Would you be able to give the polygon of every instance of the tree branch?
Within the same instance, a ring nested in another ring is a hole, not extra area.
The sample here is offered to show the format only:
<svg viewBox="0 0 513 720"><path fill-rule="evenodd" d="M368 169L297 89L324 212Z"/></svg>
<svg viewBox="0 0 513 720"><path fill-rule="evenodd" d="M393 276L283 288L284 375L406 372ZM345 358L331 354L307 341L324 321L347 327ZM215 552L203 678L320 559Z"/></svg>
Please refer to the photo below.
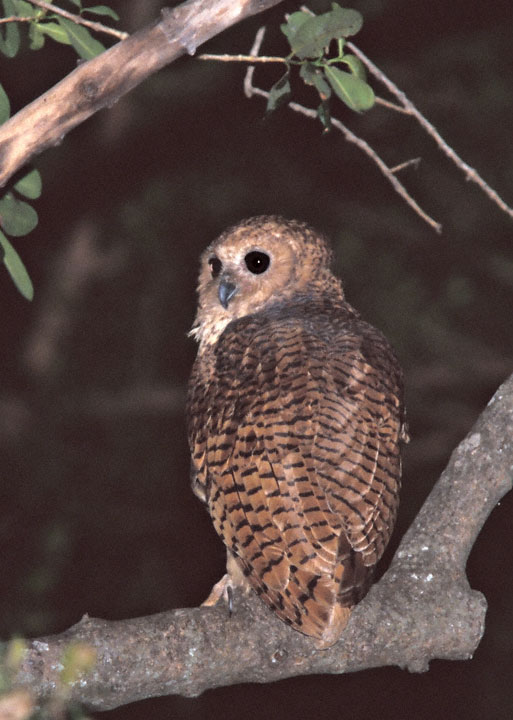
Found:
<svg viewBox="0 0 513 720"><path fill-rule="evenodd" d="M243 19L278 4L281 0L188 0L176 8L162 10L162 20L134 34L90 61L82 63L63 80L0 126L0 187L4 185L13 174L34 156L49 147L58 144L67 133L102 108L110 106L150 75L187 52L193 55L197 47L227 28Z"/></svg>
<svg viewBox="0 0 513 720"><path fill-rule="evenodd" d="M225 607L181 609L139 619L111 622L86 617L64 633L31 641L16 678L16 686L27 687L40 696L49 696L59 685L59 669L65 649L72 643L85 643L96 649L97 662L92 672L72 683L72 697L95 709L104 710L144 698L172 694L196 696L208 688L244 682L263 682L312 673L341 673L387 665L397 665L415 672L425 671L433 658L470 659L483 634L486 602L481 593L470 589L465 573L465 565L472 546L486 518L502 496L512 488L513 448L513 375L498 390L466 438L456 448L449 463L399 547L389 570L355 609L339 643L327 650L317 650L312 640L299 634L277 619L255 595L236 595L234 615L230 618Z"/></svg>
<svg viewBox="0 0 513 720"><path fill-rule="evenodd" d="M259 63L274 63L287 64L287 59L279 56L260 56L251 54L249 55L238 54L240 55L216 54L205 54L198 55L198 60L224 62L233 62L254 64Z"/></svg>
<svg viewBox="0 0 513 720"><path fill-rule="evenodd" d="M128 33L114 29L99 22L86 20L80 16L69 12L51 3L49 3L44 0L29 0L31 4L66 18L77 24L82 25L100 33L109 34L122 40L128 37Z"/></svg>
<svg viewBox="0 0 513 720"><path fill-rule="evenodd" d="M31 22L35 19L33 17L15 16L7 16L9 17L0 18L0 24L5 24L15 22Z"/></svg>
<svg viewBox="0 0 513 720"><path fill-rule="evenodd" d="M331 117L331 125L342 133L346 141L355 145L372 160L394 189L413 210L416 214L438 233L442 232L442 225L435 220L422 209L400 181L394 175L398 168L391 169L376 152L365 140L354 133L337 118ZM247 69L244 81L244 92L247 98L257 95L268 98L271 93L253 85L254 65ZM318 119L317 110L307 107L292 101L287 103L287 107L292 110L312 119ZM266 28L262 27L257 32L249 57L257 57L260 49ZM200 59L204 59L208 56L200 56Z"/></svg>
<svg viewBox="0 0 513 720"><path fill-rule="evenodd" d="M367 68L401 103L406 113L414 117L424 130L433 138L440 149L465 175L466 180L473 182L504 212L513 219L513 210L485 180L480 176L478 172L464 161L446 142L434 126L422 114L403 92L353 43L349 41L347 46L363 63ZM398 110L397 105L393 109ZM382 100L380 104L385 104Z"/></svg>

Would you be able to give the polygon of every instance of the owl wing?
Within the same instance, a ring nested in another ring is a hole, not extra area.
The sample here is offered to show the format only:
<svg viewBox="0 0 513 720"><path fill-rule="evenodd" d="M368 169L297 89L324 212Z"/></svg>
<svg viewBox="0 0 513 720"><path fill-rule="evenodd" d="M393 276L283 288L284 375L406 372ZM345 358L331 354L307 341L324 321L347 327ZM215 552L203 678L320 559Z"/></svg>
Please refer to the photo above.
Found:
<svg viewBox="0 0 513 720"><path fill-rule="evenodd" d="M395 520L400 471L398 444L400 425L400 387L389 378L398 375L395 362L382 336L365 324L325 322L325 318L244 319L231 324L217 344L208 390L203 397L205 411L194 421L191 436L198 494L205 498L217 532L237 559L252 586L282 619L306 634L326 638L326 628L337 622L340 607L354 605L365 592L371 570L383 552ZM383 349L389 354L393 372L385 374ZM368 359L369 349L380 361L373 364ZM193 391L191 407L200 400Z"/></svg>

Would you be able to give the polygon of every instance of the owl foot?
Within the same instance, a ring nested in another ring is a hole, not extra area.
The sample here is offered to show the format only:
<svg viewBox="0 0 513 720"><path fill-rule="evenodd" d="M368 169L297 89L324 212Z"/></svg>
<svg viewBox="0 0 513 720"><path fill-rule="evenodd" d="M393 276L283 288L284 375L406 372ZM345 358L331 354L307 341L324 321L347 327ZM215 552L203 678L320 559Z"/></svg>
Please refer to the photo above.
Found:
<svg viewBox="0 0 513 720"><path fill-rule="evenodd" d="M234 555L229 551L227 551L227 573L213 587L208 597L202 604L202 606L214 606L222 599L226 604L231 615L233 611L233 605L234 589L237 588L247 594L251 591L251 587L247 579L244 575Z"/></svg>
<svg viewBox="0 0 513 720"><path fill-rule="evenodd" d="M215 606L222 599L227 605L231 616L233 608L233 587L230 575L227 572L213 587L209 595L202 604L202 606Z"/></svg>

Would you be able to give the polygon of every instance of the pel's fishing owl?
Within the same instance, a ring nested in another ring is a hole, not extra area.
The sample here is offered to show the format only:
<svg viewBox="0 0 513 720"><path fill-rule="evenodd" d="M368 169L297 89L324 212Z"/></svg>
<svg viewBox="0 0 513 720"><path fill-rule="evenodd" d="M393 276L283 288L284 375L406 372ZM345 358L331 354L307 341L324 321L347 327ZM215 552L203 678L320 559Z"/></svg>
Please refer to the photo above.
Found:
<svg viewBox="0 0 513 720"><path fill-rule="evenodd" d="M399 441L405 437L401 370L388 341L346 302L340 281L330 271L331 252L323 237L303 223L270 216L251 218L226 231L206 249L201 259L198 312L191 333L200 343L190 382L188 404L188 429L192 458L193 490L207 506L216 530L228 549L227 574L214 588L206 604L212 604L232 586L252 587L280 618L300 632L317 639L319 646L333 645L346 625L352 608L366 593L376 564L387 545L396 518L401 467Z"/></svg>

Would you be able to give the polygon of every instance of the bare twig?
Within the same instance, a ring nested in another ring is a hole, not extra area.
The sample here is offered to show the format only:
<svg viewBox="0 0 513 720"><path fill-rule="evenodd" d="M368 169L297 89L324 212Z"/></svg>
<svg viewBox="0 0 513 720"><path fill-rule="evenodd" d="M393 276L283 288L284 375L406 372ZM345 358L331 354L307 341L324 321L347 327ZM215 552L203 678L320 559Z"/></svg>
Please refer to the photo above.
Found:
<svg viewBox="0 0 513 720"><path fill-rule="evenodd" d="M2 24L14 22L30 22L34 20L34 19L35 18L31 17L11 16L3 18L0 18L0 24Z"/></svg>
<svg viewBox="0 0 513 720"><path fill-rule="evenodd" d="M247 69L243 83L244 93L247 98L251 98L253 93L253 78L255 69L254 64ZM266 28L263 26L257 30L253 44L250 50L250 56L257 56L263 41Z"/></svg>
<svg viewBox="0 0 513 720"><path fill-rule="evenodd" d="M76 24L82 25L100 33L109 34L121 40L127 38L130 34L115 29L98 22L87 20L78 15L69 12L51 3L49 3L43 0L29 0L32 4L54 13L68 19Z"/></svg>
<svg viewBox="0 0 513 720"><path fill-rule="evenodd" d="M410 112L401 106L398 105L378 96L375 96L375 103L394 111L400 113L410 115Z"/></svg>
<svg viewBox="0 0 513 720"><path fill-rule="evenodd" d="M395 166L390 168L390 172L395 174L396 173L402 171L402 170L412 166L417 169L421 161L421 157L417 157L406 161Z"/></svg>
<svg viewBox="0 0 513 720"><path fill-rule="evenodd" d="M261 63L278 63L287 64L287 60L285 58L277 56L256 56L251 54L249 55L231 55L203 54L198 56L198 59L202 60L226 62L232 62Z"/></svg>
<svg viewBox="0 0 513 720"><path fill-rule="evenodd" d="M442 229L442 225L429 216L418 204L408 192L404 186L395 176L393 172L371 146L364 140L355 134L338 119L332 117L331 122L344 136L347 141L355 145L371 158L394 189L419 216L439 234ZM252 80L255 67L251 67L247 70L244 82L244 93L249 99L253 94L268 98L269 92L254 86ZM289 102L288 107L292 110L313 119L317 119L317 111L303 106L295 102ZM265 29L260 27L250 52L251 57L257 55L264 37Z"/></svg>
<svg viewBox="0 0 513 720"><path fill-rule="evenodd" d="M407 112L414 117L423 128L435 141L444 154L451 159L454 163L466 175L466 180L476 183L485 194L504 212L513 218L513 209L485 181L476 170L463 161L455 151L449 146L436 129L422 114L401 90L352 42L347 42L346 46L363 62L368 69L399 101Z"/></svg>

